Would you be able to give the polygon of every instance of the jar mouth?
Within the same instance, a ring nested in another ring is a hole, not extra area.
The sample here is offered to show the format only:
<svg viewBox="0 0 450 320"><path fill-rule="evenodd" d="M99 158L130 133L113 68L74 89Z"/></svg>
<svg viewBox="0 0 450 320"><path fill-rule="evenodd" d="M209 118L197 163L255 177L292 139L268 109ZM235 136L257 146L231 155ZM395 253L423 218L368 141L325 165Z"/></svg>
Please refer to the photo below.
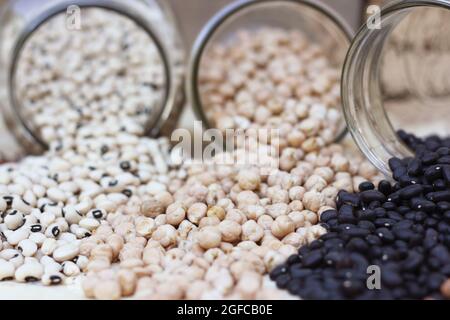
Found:
<svg viewBox="0 0 450 320"><path fill-rule="evenodd" d="M283 4L305 6L321 14L329 19L338 29L347 40L349 45L354 33L351 27L338 15L329 7L325 4L310 0L240 0L232 3L222 9L208 21L196 39L192 48L188 65L186 88L188 98L196 115L202 122L204 126L208 129L213 127L210 121L205 113L205 109L200 96L198 83L202 57L208 45L223 25L236 15L246 9L259 6L263 7L269 4ZM347 128L343 119L342 121L342 127L336 136L335 143L340 141L347 135Z"/></svg>
<svg viewBox="0 0 450 320"><path fill-rule="evenodd" d="M382 63L384 56L384 49L388 39L396 28L414 9L425 8L436 8L450 10L450 4L443 0L406 0L390 3L383 7L379 13L381 24L380 28L370 28L368 23L364 23L356 34L347 53L344 64L341 83L341 94L344 113L348 128L355 142L361 151L376 168L388 177L392 175L388 162L393 157L405 158L412 156L412 152L399 137L386 110L382 87Z"/></svg>
<svg viewBox="0 0 450 320"><path fill-rule="evenodd" d="M173 83L173 77L168 59L167 50L148 21L140 13L138 7L134 7L115 0L79 0L75 1L60 1L57 3L51 3L47 6L40 9L38 13L28 22L20 32L16 40L12 49L12 57L9 67L7 83L8 87L9 105L6 124L18 137L19 142L26 147L33 145L33 152L36 153L48 149L49 145L40 136L27 122L21 115L22 104L16 94L16 77L18 65L21 54L28 39L45 23L56 16L65 12L69 6L75 5L82 9L95 8L109 11L120 15L132 21L149 36L149 39L155 47L161 61L165 79L165 84L161 103L152 115L145 125L145 133L154 135L158 134L162 124L159 123L164 114L170 113L175 103L175 98L176 92ZM18 128L17 124L10 120L12 118L16 119L24 128ZM37 149L35 145L36 142L40 145Z"/></svg>

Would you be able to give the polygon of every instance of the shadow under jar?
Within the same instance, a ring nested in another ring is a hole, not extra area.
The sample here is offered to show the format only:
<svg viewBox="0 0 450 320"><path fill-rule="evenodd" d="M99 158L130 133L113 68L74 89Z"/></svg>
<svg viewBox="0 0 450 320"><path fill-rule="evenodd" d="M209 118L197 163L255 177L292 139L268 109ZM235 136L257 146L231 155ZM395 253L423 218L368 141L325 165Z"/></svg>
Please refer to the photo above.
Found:
<svg viewBox="0 0 450 320"><path fill-rule="evenodd" d="M302 147L308 152L325 144L340 140L345 134L345 122L340 110L340 93L339 84L342 66L352 33L349 28L335 12L315 1L282 0L278 1L265 0L261 1L246 0L234 2L216 14L203 29L197 39L192 50L188 69L187 94L197 116L206 128L216 128L224 133L228 129L279 129L281 138L287 146L297 148Z"/></svg>
<svg viewBox="0 0 450 320"><path fill-rule="evenodd" d="M450 5L448 1L434 0L405 0L403 1L387 1L379 14L381 25L374 24L374 19L363 25L355 37L349 50L343 70L342 87L342 99L347 125L356 143L368 159L387 176L391 175L388 161L393 157L404 158L412 155L412 151L406 145L399 134L400 130L425 138L438 136L445 137L450 135L448 109L450 102L450 43L448 36L450 29Z"/></svg>
<svg viewBox="0 0 450 320"><path fill-rule="evenodd" d="M96 134L110 136L118 132L125 132L137 135L156 135L173 125L183 101L183 52L178 30L169 8L163 2L152 0L115 1L89 0L68 1L54 0L40 1L21 0L8 2L1 12L0 27L0 90L2 117L7 127L0 137L3 151L8 143L15 151L14 156L4 155L5 160L12 160L24 154L38 154L48 149L57 151L78 139L84 139Z"/></svg>

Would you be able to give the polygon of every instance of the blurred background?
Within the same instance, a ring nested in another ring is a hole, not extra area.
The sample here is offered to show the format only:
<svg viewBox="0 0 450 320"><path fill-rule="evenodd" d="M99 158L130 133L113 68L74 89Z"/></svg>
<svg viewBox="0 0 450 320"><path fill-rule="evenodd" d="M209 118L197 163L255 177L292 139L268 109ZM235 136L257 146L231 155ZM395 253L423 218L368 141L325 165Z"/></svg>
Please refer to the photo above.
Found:
<svg viewBox="0 0 450 320"><path fill-rule="evenodd" d="M215 13L228 4L233 2L233 0L166 0L172 5L180 25L185 41L188 46L194 41L196 36L203 26ZM363 10L369 2L374 2L376 1L356 0L316 0L317 2L321 2L336 10L347 21L349 25L355 29L359 27Z"/></svg>

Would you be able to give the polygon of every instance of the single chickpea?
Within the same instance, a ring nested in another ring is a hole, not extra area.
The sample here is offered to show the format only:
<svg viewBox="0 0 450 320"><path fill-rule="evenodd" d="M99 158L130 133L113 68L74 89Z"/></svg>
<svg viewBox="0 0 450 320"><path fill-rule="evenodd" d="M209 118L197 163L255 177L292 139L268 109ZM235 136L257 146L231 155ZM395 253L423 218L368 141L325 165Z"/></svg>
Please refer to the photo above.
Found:
<svg viewBox="0 0 450 320"><path fill-rule="evenodd" d="M166 222L176 227L182 223L186 216L186 212L184 208L179 204L171 204L173 205L169 205L166 211Z"/></svg>
<svg viewBox="0 0 450 320"><path fill-rule="evenodd" d="M225 211L221 206L213 206L207 210L207 217L217 217L220 221L224 220L226 212Z"/></svg>
<svg viewBox="0 0 450 320"><path fill-rule="evenodd" d="M204 249L208 249L215 248L219 247L222 240L221 232L220 231L218 227L208 226L199 230L196 237L199 245Z"/></svg>
<svg viewBox="0 0 450 320"><path fill-rule="evenodd" d="M164 213L165 207L159 200L155 199L151 199L151 200L144 201L141 206L141 214L142 214L147 217L154 218L158 216L159 215Z"/></svg>
<svg viewBox="0 0 450 320"><path fill-rule="evenodd" d="M205 217L207 212L207 205L203 203L198 202L191 205L188 210L187 215L188 218L192 223L197 224L200 222L201 218Z"/></svg>
<svg viewBox="0 0 450 320"><path fill-rule="evenodd" d="M241 232L242 232L242 228L240 224L232 220L225 220L219 223L219 229L222 235L222 240L227 242L231 242L232 243L237 241L240 240Z"/></svg>
<svg viewBox="0 0 450 320"><path fill-rule="evenodd" d="M220 221L217 217L213 216L211 217L204 217L200 220L199 224L199 228L202 228L208 226L214 226L219 224L220 222Z"/></svg>
<svg viewBox="0 0 450 320"><path fill-rule="evenodd" d="M257 242L261 240L264 234L263 228L257 223L253 220L249 220L242 225L242 239L244 240L248 240L252 241Z"/></svg>
<svg viewBox="0 0 450 320"><path fill-rule="evenodd" d="M271 227L272 234L279 239L281 239L288 234L295 231L295 224L293 220L288 216L279 216L278 219L277 217Z"/></svg>
<svg viewBox="0 0 450 320"><path fill-rule="evenodd" d="M163 247L167 247L171 245L176 244L177 240L177 230L171 225L161 225L154 231L152 235L152 239L158 241Z"/></svg>
<svg viewBox="0 0 450 320"><path fill-rule="evenodd" d="M241 190L250 190L252 191L258 189L261 182L261 178L259 174L258 170L241 170L238 175L238 183Z"/></svg>

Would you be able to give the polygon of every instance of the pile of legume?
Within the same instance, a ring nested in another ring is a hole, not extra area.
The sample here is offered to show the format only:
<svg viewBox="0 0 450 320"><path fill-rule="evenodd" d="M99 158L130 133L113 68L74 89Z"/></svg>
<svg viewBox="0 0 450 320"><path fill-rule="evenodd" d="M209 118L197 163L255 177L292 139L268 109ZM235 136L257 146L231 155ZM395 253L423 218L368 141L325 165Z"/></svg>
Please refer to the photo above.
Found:
<svg viewBox="0 0 450 320"><path fill-rule="evenodd" d="M64 15L55 17L44 25L30 38L21 54L17 74L19 95L27 119L31 119L44 141L50 145L50 150L41 156L26 157L21 162L0 165L0 251L0 280L34 281L39 280L46 284L61 283L64 276L75 276L87 266L87 257L79 254L79 240L90 236L106 217L118 207L134 197L145 198L161 185L166 184L173 178L168 171L168 141L139 137L144 131L146 115L158 106L163 89L161 61L153 43L146 39L147 35L131 22L116 14L96 9L86 9L83 13L83 30L66 31Z"/></svg>
<svg viewBox="0 0 450 320"><path fill-rule="evenodd" d="M28 157L18 163L0 166L0 204L1 218L0 279L14 278L18 281L42 280L44 284L60 284L67 278L86 271L83 288L88 297L112 299L133 295L138 298L194 299L249 298L285 298L285 292L277 289L265 275L295 253L300 246L310 243L326 232L318 223L318 215L335 207L335 198L339 190L354 191L363 180L381 180L375 169L359 156L350 155L343 146L330 144L338 133L338 72L329 66L318 48L308 43L299 33L268 29L244 35L224 50L236 53L250 37L255 48L261 48L261 56L255 61L251 50L239 50L242 63L252 61L258 68L247 71L255 76L254 81L243 80L248 85L230 93L238 108L257 103L255 116L234 117L239 128L280 128L280 140L269 142L279 147L280 165L271 175L261 175L260 170L265 164L243 166L220 163L222 154L200 165L186 163L180 167L170 166L168 142L164 139L154 140L142 137L144 122L140 115L143 100L135 101L140 92L133 85L156 97L144 101L157 103L159 85L142 86L142 78L134 78L134 72L149 70L138 63L136 69L128 65L131 56L121 56L122 64L105 62L103 83L112 83L96 93L97 65L84 65L90 51L57 52L52 62L40 54L48 42L63 44L64 32L42 28L42 40L32 40L28 48L38 53L24 53L24 71L35 65L32 80L23 84L24 107L33 114L34 124L51 147L50 151L39 157ZM59 58L79 54L75 61L82 61L82 74L57 72ZM256 143L247 148L241 147L225 155L237 158L258 152ZM91 85L72 97L70 89L79 77ZM63 122L43 106L50 103L67 116ZM104 20L98 34L91 29L89 36L102 38L110 18ZM282 61L290 61L297 71L289 77L286 73L291 68ZM205 78L202 85L214 87L217 83ZM224 84L236 85L227 77L222 79ZM103 66L103 59L92 59ZM118 66L127 66L126 70L117 70ZM238 122L245 118L249 126ZM136 50L150 51L140 46Z"/></svg>
<svg viewBox="0 0 450 320"><path fill-rule="evenodd" d="M261 123L258 128L278 127L289 114L283 110L295 108L298 113L290 121L281 135L279 168L269 176L260 175L261 164L251 166L221 165L222 154L217 155L211 162L200 165L185 165L178 170L178 176L184 180L170 185L147 201L126 204L108 216L109 226L101 226L93 236L82 241L80 249L83 254L89 256L88 275L82 286L89 297L104 298L117 298L134 294L140 298L165 299L280 298L279 291L274 291L264 275L296 251L298 247L312 241L326 231L317 224L319 214L334 207L336 194L341 188L352 192L363 180L377 178L373 167L359 157L347 157L343 148L337 145L325 146L325 140L313 148L302 147L302 142L309 138L319 137L326 128L334 128L338 116L331 101L329 109L320 103L321 97L314 93L310 96L297 93L299 100L290 99L274 90L270 98L284 102L278 107L283 116ZM256 32L254 45L261 46L272 39L284 38L282 31L270 29ZM258 68L259 82L270 78L270 67L261 63ZM227 155L236 158L257 151L251 149L256 143L250 143L250 149L240 148ZM269 114L269 100L260 100L260 109ZM295 139L286 136L299 120L301 125L296 129ZM242 46L243 38L230 45L229 51ZM253 52L241 51L242 60L249 59ZM205 80L202 85L214 87L218 83ZM244 87L238 94L252 96ZM306 73L296 79L306 82ZM324 58L320 57L318 65L325 64ZM287 47L284 51L288 52L293 48ZM308 71L313 75L313 68Z"/></svg>
<svg viewBox="0 0 450 320"><path fill-rule="evenodd" d="M308 299L391 299L450 298L450 243L450 149L446 143L447 139L432 137L423 140L400 131L400 135L415 151L415 157L403 159L393 158L389 162L395 182L381 181L376 189L370 181L360 184L358 193L340 192L337 198L337 210L330 210L323 212L320 218L322 224L329 232L310 244L299 249L298 254L292 255L285 264L279 266L271 272L271 276L280 288L286 288L292 293ZM368 267L372 265L379 266L381 273L381 290L370 290L366 285Z"/></svg>
<svg viewBox="0 0 450 320"><path fill-rule="evenodd" d="M123 131L138 136L144 133L146 122L151 114L157 112L161 106L164 93L165 79L164 68L161 57L156 46L148 34L129 19L117 13L95 8L87 8L82 12L82 29L70 31L66 29L66 17L63 13L44 23L27 41L19 56L16 81L17 95L22 103L21 115L30 128L53 150L72 149L82 154L88 149L93 139L99 136L114 136ZM113 143L105 139L105 151Z"/></svg>
<svg viewBox="0 0 450 320"><path fill-rule="evenodd" d="M243 30L237 33L235 42L231 45L215 45L207 51L201 61L199 87L202 102L207 118L216 127L222 130L237 128L277 128L281 134L278 143L281 147L287 146L308 152L315 151L335 140L340 132L343 119L339 109L340 91L339 87L340 69L331 66L326 56L317 45L313 44L299 31L290 31L274 28L264 28L255 32Z"/></svg>

